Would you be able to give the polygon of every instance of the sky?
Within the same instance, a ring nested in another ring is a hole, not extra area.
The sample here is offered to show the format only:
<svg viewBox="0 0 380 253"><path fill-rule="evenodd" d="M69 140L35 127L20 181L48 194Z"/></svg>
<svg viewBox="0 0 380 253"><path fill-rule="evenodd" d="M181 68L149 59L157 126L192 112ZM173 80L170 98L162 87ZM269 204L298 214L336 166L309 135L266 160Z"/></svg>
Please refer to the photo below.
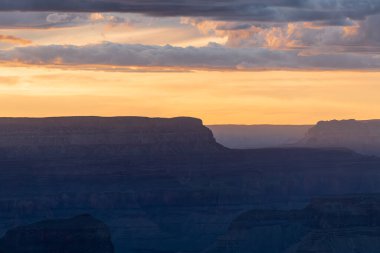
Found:
<svg viewBox="0 0 380 253"><path fill-rule="evenodd" d="M339 119L365 119L380 118L380 4L379 0L143 0L0 0L0 117L17 117L77 116L86 115L111 116L139 116L162 117L189 116L202 118L206 124L311 124L320 120Z"/></svg>

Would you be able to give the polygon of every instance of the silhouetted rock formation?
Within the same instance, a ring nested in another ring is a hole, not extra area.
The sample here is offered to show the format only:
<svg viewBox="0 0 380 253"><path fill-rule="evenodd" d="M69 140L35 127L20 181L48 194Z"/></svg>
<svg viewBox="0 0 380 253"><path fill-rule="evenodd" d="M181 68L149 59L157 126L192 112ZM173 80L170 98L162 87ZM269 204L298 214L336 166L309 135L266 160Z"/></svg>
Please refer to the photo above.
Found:
<svg viewBox="0 0 380 253"><path fill-rule="evenodd" d="M284 148L253 150L232 150L224 148L215 142L210 130L203 126L200 120L186 118L168 119L122 118L84 118L25 119L0 119L0 168L0 234L11 228L49 217L57 218L74 216L80 213L91 213L109 225L116 253L153 252L199 252L212 243L220 233L224 232L230 223L238 214L256 207L265 208L302 208L314 196L324 194L371 193L380 192L380 159L361 155L345 149Z"/></svg>
<svg viewBox="0 0 380 253"><path fill-rule="evenodd" d="M5 253L113 253L114 251L109 230L106 225L99 221L88 215L82 215L71 219L63 220L49 220L36 223L31 225L19 227L9 230L0 241L0 252Z"/></svg>
<svg viewBox="0 0 380 253"><path fill-rule="evenodd" d="M380 195L350 196L316 199L304 209L291 211L261 210L250 211L243 214L233 221L226 235L220 238L218 242L206 252L228 253L232 252L247 253L327 253L355 253L359 252L376 253L380 251Z"/></svg>
<svg viewBox="0 0 380 253"><path fill-rule="evenodd" d="M317 125L310 129L304 139L296 145L298 146L313 147L339 147L348 148L361 153L371 155L380 155L380 120L357 121L355 120L344 120L340 121L335 120L331 121L320 121Z"/></svg>
<svg viewBox="0 0 380 253"><path fill-rule="evenodd" d="M303 139L308 130L313 126L309 125L210 125L209 127L212 131L217 141L228 148L244 149L253 148L269 148L280 147L295 143Z"/></svg>
<svg viewBox="0 0 380 253"><path fill-rule="evenodd" d="M202 120L191 118L156 119L139 117L116 117L112 118L90 117L69 117L67 118L45 118L41 119L25 118L0 118L0 155L4 158L10 158L18 156L30 156L39 155L43 153L45 157L74 157L95 156L106 157L110 155L117 155L121 156L128 155L157 155L178 153L209 152L223 148L216 143L211 131L202 125Z"/></svg>

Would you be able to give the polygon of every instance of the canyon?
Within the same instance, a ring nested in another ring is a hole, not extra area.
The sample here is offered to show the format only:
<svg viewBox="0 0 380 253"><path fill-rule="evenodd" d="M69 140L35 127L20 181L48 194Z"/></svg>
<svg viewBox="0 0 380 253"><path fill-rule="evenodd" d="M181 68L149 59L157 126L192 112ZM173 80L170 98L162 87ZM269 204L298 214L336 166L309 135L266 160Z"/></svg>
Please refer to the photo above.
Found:
<svg viewBox="0 0 380 253"><path fill-rule="evenodd" d="M155 119L134 117L100 118L96 117L72 117L68 118L28 119L0 118L0 235L12 228L48 219L61 219L87 213L99 219L109 226L116 253L140 252L147 253L201 252L212 246L219 237L223 235L230 225L240 214L254 209L283 210L303 209L314 197L328 195L363 194L380 192L380 159L372 156L365 156L343 148L276 148L237 150L227 148L217 143L211 131L203 125L201 120L192 118Z"/></svg>

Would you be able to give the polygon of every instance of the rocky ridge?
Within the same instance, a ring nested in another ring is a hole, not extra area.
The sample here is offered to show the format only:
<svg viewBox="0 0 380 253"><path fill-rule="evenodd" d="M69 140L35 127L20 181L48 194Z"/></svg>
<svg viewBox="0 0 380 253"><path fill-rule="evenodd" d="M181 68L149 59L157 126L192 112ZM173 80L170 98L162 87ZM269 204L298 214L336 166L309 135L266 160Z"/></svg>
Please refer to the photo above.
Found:
<svg viewBox="0 0 380 253"><path fill-rule="evenodd" d="M232 222L227 233L219 238L218 242L206 251L222 253L226 252L253 253L326 253L355 253L359 252L372 253L378 252L380 248L380 195L356 195L354 196L344 196L320 198L314 199L306 208L298 210L254 210L242 214Z"/></svg>

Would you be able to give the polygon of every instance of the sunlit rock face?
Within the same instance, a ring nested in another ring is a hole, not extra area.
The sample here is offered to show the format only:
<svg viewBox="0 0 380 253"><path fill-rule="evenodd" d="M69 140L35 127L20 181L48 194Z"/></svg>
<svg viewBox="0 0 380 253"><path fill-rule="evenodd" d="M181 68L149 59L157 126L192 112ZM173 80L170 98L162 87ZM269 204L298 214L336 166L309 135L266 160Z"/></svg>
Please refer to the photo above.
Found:
<svg viewBox="0 0 380 253"><path fill-rule="evenodd" d="M17 227L9 230L0 241L0 252L5 253L114 253L114 248L111 240L111 236L108 227L100 221L88 215L83 215L68 219L43 221L29 225Z"/></svg>
<svg viewBox="0 0 380 253"><path fill-rule="evenodd" d="M361 153L371 155L380 155L380 120L359 121L353 120L347 120L339 121L333 120L335 121L323 121L318 123L317 125L310 129L303 140L297 144L298 146L317 147L337 147L348 148Z"/></svg>
<svg viewBox="0 0 380 253"><path fill-rule="evenodd" d="M244 213L232 222L227 233L205 252L230 253L234 252L245 253L310 253L354 253L358 252L375 253L380 251L380 195L356 195L315 199L306 208L299 210L282 211L276 210L255 210Z"/></svg>

